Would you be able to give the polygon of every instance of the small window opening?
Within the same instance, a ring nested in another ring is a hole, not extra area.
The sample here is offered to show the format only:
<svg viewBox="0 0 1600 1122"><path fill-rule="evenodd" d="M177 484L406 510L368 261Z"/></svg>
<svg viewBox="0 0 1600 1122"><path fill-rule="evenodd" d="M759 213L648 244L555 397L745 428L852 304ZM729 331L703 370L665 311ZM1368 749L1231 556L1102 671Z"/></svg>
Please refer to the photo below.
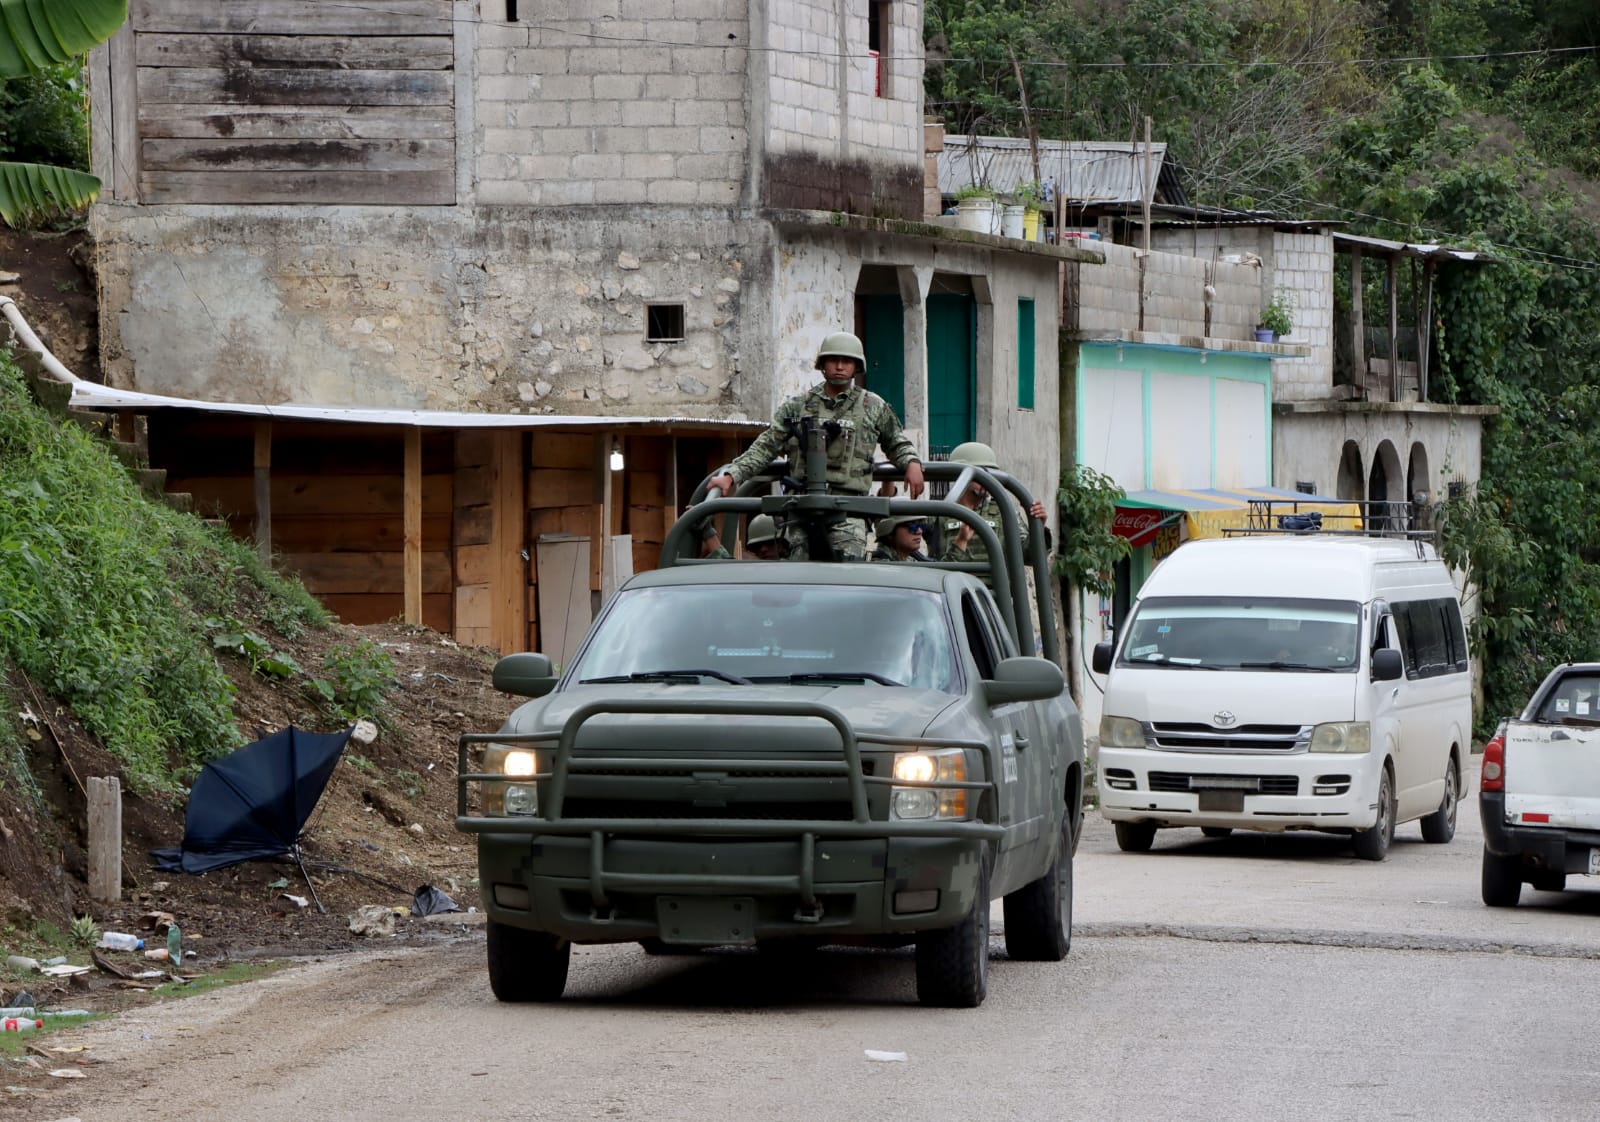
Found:
<svg viewBox="0 0 1600 1122"><path fill-rule="evenodd" d="M868 7L868 47L872 70L873 94L879 97L888 97L891 58L890 49L892 25L891 10L891 0L870 0Z"/></svg>
<svg viewBox="0 0 1600 1122"><path fill-rule="evenodd" d="M1315 481L1306 481L1302 480L1296 482L1296 490L1301 493L1312 495L1318 494Z"/></svg>
<svg viewBox="0 0 1600 1122"><path fill-rule="evenodd" d="M646 342L675 342L684 340L685 309L683 304L652 304L647 306Z"/></svg>
<svg viewBox="0 0 1600 1122"><path fill-rule="evenodd" d="M507 22L518 22L517 0L505 0L505 18Z"/></svg>

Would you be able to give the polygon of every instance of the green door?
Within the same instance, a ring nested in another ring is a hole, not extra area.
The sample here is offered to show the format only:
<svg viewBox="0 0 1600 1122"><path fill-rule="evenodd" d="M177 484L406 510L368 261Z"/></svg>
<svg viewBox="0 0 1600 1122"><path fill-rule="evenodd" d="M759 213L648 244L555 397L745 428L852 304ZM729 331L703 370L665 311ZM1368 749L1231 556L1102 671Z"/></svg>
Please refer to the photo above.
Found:
<svg viewBox="0 0 1600 1122"><path fill-rule="evenodd" d="M898 294L860 295L859 301L864 333L863 342L866 358L866 388L883 398L894 410L896 416L905 424L904 347L904 315L902 302Z"/></svg>
<svg viewBox="0 0 1600 1122"><path fill-rule="evenodd" d="M975 413L976 301L970 294L932 294L927 299L927 331L929 430L929 454L947 453L958 444L975 439Z"/></svg>

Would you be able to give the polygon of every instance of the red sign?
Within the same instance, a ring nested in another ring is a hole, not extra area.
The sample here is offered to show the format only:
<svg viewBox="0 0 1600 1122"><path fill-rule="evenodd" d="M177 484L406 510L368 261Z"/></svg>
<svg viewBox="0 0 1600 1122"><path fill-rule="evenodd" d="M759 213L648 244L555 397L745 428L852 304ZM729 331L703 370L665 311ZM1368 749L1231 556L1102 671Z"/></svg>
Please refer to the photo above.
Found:
<svg viewBox="0 0 1600 1122"><path fill-rule="evenodd" d="M1148 544L1154 535L1154 531L1167 515L1166 511L1149 508L1129 508L1120 506L1116 508L1112 529L1114 534L1129 539L1131 545L1136 547Z"/></svg>

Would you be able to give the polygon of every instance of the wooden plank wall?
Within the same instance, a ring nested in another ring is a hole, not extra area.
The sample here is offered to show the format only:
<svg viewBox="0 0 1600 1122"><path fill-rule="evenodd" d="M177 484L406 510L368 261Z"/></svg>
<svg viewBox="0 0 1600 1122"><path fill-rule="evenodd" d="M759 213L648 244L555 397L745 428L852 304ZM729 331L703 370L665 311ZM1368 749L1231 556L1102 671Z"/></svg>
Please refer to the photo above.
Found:
<svg viewBox="0 0 1600 1122"><path fill-rule="evenodd" d="M347 624L377 623L404 616L403 429L331 424L286 425L275 422L271 445L271 549L279 565L295 571L313 594ZM191 428L173 429L158 423L151 426L151 461L168 469L167 490L193 493L199 513L224 517L237 537L253 541L255 527L254 422L207 419ZM452 632L454 573L450 549L454 477L452 461L453 430L432 430L422 433L422 621L445 634Z"/></svg>
<svg viewBox="0 0 1600 1122"><path fill-rule="evenodd" d="M188 0L133 0L129 10L133 45L124 66L132 69L137 91L137 183L141 203L257 204L280 203L451 205L455 200L454 44L451 0L237 0L207 5Z"/></svg>

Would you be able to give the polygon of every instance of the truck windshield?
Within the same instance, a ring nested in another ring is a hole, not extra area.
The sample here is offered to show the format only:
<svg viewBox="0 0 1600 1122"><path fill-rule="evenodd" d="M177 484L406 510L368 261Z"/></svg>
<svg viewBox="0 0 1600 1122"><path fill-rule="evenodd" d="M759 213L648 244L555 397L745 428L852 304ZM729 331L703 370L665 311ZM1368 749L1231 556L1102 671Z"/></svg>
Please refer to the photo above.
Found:
<svg viewBox="0 0 1600 1122"><path fill-rule="evenodd" d="M961 688L954 639L942 596L932 592L878 587L762 584L687 586L633 589L620 593L576 664L575 682L642 674L673 681L670 670L711 671L756 683L903 685L957 694ZM703 677L703 684L716 684L717 678Z"/></svg>
<svg viewBox="0 0 1600 1122"><path fill-rule="evenodd" d="M1130 621L1119 664L1145 667L1311 673L1352 672L1358 666L1359 606L1353 602L1312 599L1227 597L1159 597L1141 601Z"/></svg>

